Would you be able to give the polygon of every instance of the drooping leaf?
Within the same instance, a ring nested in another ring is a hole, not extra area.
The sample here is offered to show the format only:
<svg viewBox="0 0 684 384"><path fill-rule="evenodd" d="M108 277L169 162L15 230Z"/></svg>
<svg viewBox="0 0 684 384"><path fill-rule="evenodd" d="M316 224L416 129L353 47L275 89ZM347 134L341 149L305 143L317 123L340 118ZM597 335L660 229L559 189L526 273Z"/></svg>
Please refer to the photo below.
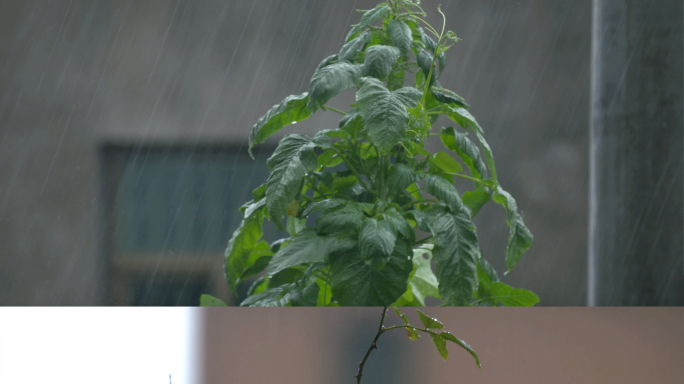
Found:
<svg viewBox="0 0 684 384"><path fill-rule="evenodd" d="M238 284L245 279L259 273L264 270L270 259L273 253L269 244L263 240L258 242L252 250L248 258L244 264L245 266L249 266L241 274L237 282Z"/></svg>
<svg viewBox="0 0 684 384"><path fill-rule="evenodd" d="M350 203L343 207L326 213L317 220L315 226L317 234L330 234L339 232L348 233L357 233L363 222L363 212L356 204Z"/></svg>
<svg viewBox="0 0 684 384"><path fill-rule="evenodd" d="M488 299L499 302L505 306L533 306L539 302L539 297L531 291L512 287L500 282L492 282L490 285L490 290Z"/></svg>
<svg viewBox="0 0 684 384"><path fill-rule="evenodd" d="M463 203L459 194L454 185L450 182L442 178L431 175L427 175L425 178L425 187L426 191L439 199L439 200L443 202L450 208L452 212L460 212L463 206Z"/></svg>
<svg viewBox="0 0 684 384"><path fill-rule="evenodd" d="M341 306L389 306L397 300L407 289L407 279L412 269L412 265L409 256L411 249L409 244L399 237L389 260L382 269L377 270L368 266L365 260L360 254L360 250L355 248L345 252L335 252L330 255L330 271L333 294Z"/></svg>
<svg viewBox="0 0 684 384"><path fill-rule="evenodd" d="M428 36L422 28L417 29L419 30L421 36L421 40L426 49L428 49L434 53L436 51L437 47L437 43L429 36Z"/></svg>
<svg viewBox="0 0 684 384"><path fill-rule="evenodd" d="M445 104L452 104L466 109L470 106L460 98L452 95L448 93L437 90L433 87L428 95L432 95L435 99L435 100Z"/></svg>
<svg viewBox="0 0 684 384"><path fill-rule="evenodd" d="M446 342L442 337L438 335L430 334L433 341L437 349L441 356L444 360L447 360L449 356L446 346Z"/></svg>
<svg viewBox="0 0 684 384"><path fill-rule="evenodd" d="M335 55L331 55L327 57L323 60L321 62L316 69L320 69L326 66L334 63L338 61L338 56L336 53Z"/></svg>
<svg viewBox="0 0 684 384"><path fill-rule="evenodd" d="M360 77L362 69L361 65L355 65L345 62L338 62L324 67L316 71L312 77L309 87L309 93L308 107L312 110L321 105L324 105L328 100L342 91L356 86Z"/></svg>
<svg viewBox="0 0 684 384"><path fill-rule="evenodd" d="M243 220L240 225L234 232L228 244L225 254L225 273L230 287L233 292L237 292L237 284L240 277L246 269L252 266L256 259L250 259L251 253L263 235L262 226L264 215L264 207L267 201L263 199L255 203L249 203L248 207L245 211Z"/></svg>
<svg viewBox="0 0 684 384"><path fill-rule="evenodd" d="M498 179L495 164L490 146L485 139L483 133L477 132L477 136L483 148L486 162L495 184L498 184Z"/></svg>
<svg viewBox="0 0 684 384"><path fill-rule="evenodd" d="M457 123L462 127L466 129L470 129L474 131L479 135L484 135L484 132L480 125L477 122L474 116L466 109L461 107L448 105L442 105L443 109L442 110L450 119Z"/></svg>
<svg viewBox="0 0 684 384"><path fill-rule="evenodd" d="M345 43L341 49L338 55L340 61L345 61L351 64L353 64L358 51L358 46L363 40L365 36L361 35Z"/></svg>
<svg viewBox="0 0 684 384"><path fill-rule="evenodd" d="M433 251L433 256L436 262L436 274L438 278L440 295L447 305L454 306L460 306L467 305L477 284L477 263L479 256L479 248L475 229L467 212L463 209L455 213L442 209L437 209L428 216L427 224L436 241Z"/></svg>
<svg viewBox="0 0 684 384"><path fill-rule="evenodd" d="M360 32L365 28L375 21L383 18L387 16L389 9L388 4L380 4L374 8L364 13L358 25L355 26L351 29L346 38L346 41L348 41L356 36Z"/></svg>
<svg viewBox="0 0 684 384"><path fill-rule="evenodd" d="M440 335L444 340L453 342L460 346L468 352L475 360L476 365L481 369L479 358L475 351L472 348L472 347L462 340L459 339L454 335L447 331L443 331Z"/></svg>
<svg viewBox="0 0 684 384"><path fill-rule="evenodd" d="M439 291L439 283L431 268L432 250L432 244L425 244L420 247L413 250L413 261L415 272L410 280L410 284L414 297L424 306L426 297L431 297L440 298ZM424 255L428 255L429 257L425 259Z"/></svg>
<svg viewBox="0 0 684 384"><path fill-rule="evenodd" d="M402 102L405 98L405 93L390 92L383 83L376 79L371 77L365 77L361 79L361 87L356 95L356 99L358 107L363 117L366 131L371 141L378 149L383 154L388 153L394 145L396 145L404 135L408 122L408 114L405 106Z"/></svg>
<svg viewBox="0 0 684 384"><path fill-rule="evenodd" d="M389 221L384 220L378 221L372 218L370 218L365 221L359 234L358 242L361 255L369 264L375 268L381 268L388 260L394 248L396 240L396 229L391 225Z"/></svg>
<svg viewBox="0 0 684 384"><path fill-rule="evenodd" d="M524 252L531 246L533 239L533 235L525 225L523 219L517 211L517 204L514 198L507 192L498 186L493 197L495 201L503 206L507 211L507 221L510 228L507 248L506 249L506 260L507 272L510 272L516 266Z"/></svg>
<svg viewBox="0 0 684 384"><path fill-rule="evenodd" d="M365 52L365 57L363 67L363 76L371 76L380 79L384 79L389 74L394 63L400 54L400 52L398 48L392 46L380 45L374 45L367 48Z"/></svg>
<svg viewBox="0 0 684 384"><path fill-rule="evenodd" d="M443 323L442 323L436 319L426 315L421 311L420 310L416 310L418 314L421 321L422 322L426 329L441 329L444 327Z"/></svg>
<svg viewBox="0 0 684 384"><path fill-rule="evenodd" d="M307 92L297 95L292 95L287 97L279 104L275 105L263 116L259 119L252 129L249 138L249 145L248 152L253 159L252 150L255 144L263 143L268 138L283 127L304 120L310 116L310 111L307 107L309 100Z"/></svg>
<svg viewBox="0 0 684 384"><path fill-rule="evenodd" d="M483 205L490 201L491 197L489 193L483 190L478 190L466 192L463 194L462 199L463 203L470 209L471 213L471 217L475 217Z"/></svg>
<svg viewBox="0 0 684 384"><path fill-rule="evenodd" d="M411 47L412 39L412 33L410 27L404 22L400 20L391 20L387 26L387 32L389 36L392 41L393 45L399 49L402 55L406 55L409 51Z"/></svg>
<svg viewBox="0 0 684 384"><path fill-rule="evenodd" d="M223 301L217 298L207 294L202 294L200 298L200 306L203 307L223 307L227 306Z"/></svg>
<svg viewBox="0 0 684 384"><path fill-rule="evenodd" d="M287 268L305 263L317 263L327 261L328 254L332 251L345 249L353 247L354 242L347 238L338 238L331 236L324 236L318 235L311 229L307 229L302 231L289 242L286 246L281 248L272 258L268 268L271 276Z"/></svg>
<svg viewBox="0 0 684 384"><path fill-rule="evenodd" d="M476 145L468 139L466 135L457 131L452 127L442 128L440 137L443 144L449 149L455 152L464 162L468 166L473 177L480 179L486 178L487 174L485 164Z"/></svg>
<svg viewBox="0 0 684 384"><path fill-rule="evenodd" d="M286 215L287 209L300 190L302 181L307 172L313 171L318 166L318 160L313 150L316 144L312 139L306 136L297 134L289 134L282 139L272 156L267 160L267 164L272 170L266 185L266 201L267 209L270 219L282 229L282 220Z"/></svg>
<svg viewBox="0 0 684 384"><path fill-rule="evenodd" d="M417 62L423 73L426 79L430 73L433 57L431 53L426 50L420 49L417 56ZM434 70L433 72L433 78L435 75Z"/></svg>

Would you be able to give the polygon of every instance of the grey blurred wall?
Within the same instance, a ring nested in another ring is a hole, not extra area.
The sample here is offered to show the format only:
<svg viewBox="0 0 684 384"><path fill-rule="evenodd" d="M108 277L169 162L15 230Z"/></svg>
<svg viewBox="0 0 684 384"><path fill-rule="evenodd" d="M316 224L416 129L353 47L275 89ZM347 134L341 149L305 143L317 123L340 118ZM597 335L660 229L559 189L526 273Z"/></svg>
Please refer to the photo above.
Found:
<svg viewBox="0 0 684 384"><path fill-rule="evenodd" d="M344 2L304 0L292 1L0 1L0 304L67 305L104 304L108 272L103 250L102 177L98 161L99 147L106 143L169 143L173 144L244 143L251 126L268 108L288 95L306 91L312 71L323 58L338 51L349 26L360 19L354 8L373 8L375 1ZM590 1L540 1L442 1L448 25L463 40L448 52L448 65L440 82L465 97L482 126L492 147L503 187L514 195L536 240L517 268L503 281L538 292L543 305L585 305L586 293L588 80L590 47ZM476 221L484 254L502 272L507 233L504 210L494 205L483 208ZM309 133L336 125L335 114L319 112L310 120L282 131ZM437 1L423 2L431 23L438 24ZM331 104L342 108L354 97L348 91Z"/></svg>
<svg viewBox="0 0 684 384"><path fill-rule="evenodd" d="M364 368L363 383L446 383L575 384L654 383L671 384L680 383L684 371L681 362L684 358L684 308L613 308L428 308L425 312L443 322L445 329L471 345L480 358L482 369L478 369L470 355L454 344L448 343L449 359L443 361L427 334L416 341L409 341L404 330L390 330L377 341L379 351L372 352ZM202 375L204 384L225 383L353 383L357 368L375 335L380 319L380 308L232 308L226 309L206 308L202 310L203 319ZM385 325L403 324L390 308ZM415 312L405 308L412 325L421 324Z"/></svg>

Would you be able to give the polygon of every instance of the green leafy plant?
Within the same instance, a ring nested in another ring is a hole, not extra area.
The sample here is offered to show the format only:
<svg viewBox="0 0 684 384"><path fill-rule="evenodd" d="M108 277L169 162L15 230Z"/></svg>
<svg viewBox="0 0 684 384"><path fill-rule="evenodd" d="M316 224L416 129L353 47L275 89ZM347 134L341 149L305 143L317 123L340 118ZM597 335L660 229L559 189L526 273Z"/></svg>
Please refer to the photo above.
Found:
<svg viewBox="0 0 684 384"><path fill-rule="evenodd" d="M380 336L386 332L393 329L404 329L409 339L414 341L420 338L419 332L429 334L433 341L440 355L444 360L448 359L449 355L447 348L447 342L452 342L464 349L472 355L478 368L481 368L479 358L475 351L468 344L451 333L446 331L437 331L444 328L443 323L436 319L428 316L419 310L417 310L420 320L424 327L422 328L411 325L406 315L401 312L398 308L392 307L396 313L403 321L405 325L399 325L387 327L384 326L387 310L386 306L382 311L380 324L377 332L371 344L359 365L358 372L355 376L357 384L360 384L363 376L363 371L365 364L373 349L378 350L377 342Z"/></svg>
<svg viewBox="0 0 684 384"><path fill-rule="evenodd" d="M312 137L300 134L286 134L266 163L271 172L267 182L253 191L253 199L241 208L243 219L227 246L225 272L233 293L241 281L265 271L250 287L243 306L423 306L427 297L436 297L449 306L534 305L539 300L534 293L505 285L481 252L472 219L490 199L504 207L510 229L505 258L508 273L516 266L534 238L524 223L513 197L499 185L493 156L482 129L461 97L441 85L438 79L446 64L445 52L459 40L452 31L440 32L423 20L425 14L416 0L392 0L364 12L359 23L353 26L339 52L324 59L313 74L307 93L289 96L269 110L253 127L249 137L249 151L285 126L304 120L319 110L342 114L338 128L323 130ZM336 94L354 87L357 101L345 112L325 104ZM290 237L269 244L261 239L263 219L271 220L279 229L286 229ZM427 139L437 136L448 151L428 152L424 146ZM473 190L460 194L454 184L454 178L465 178L474 184ZM434 132L433 126L441 114L457 124ZM218 299L205 296L201 305L223 305Z"/></svg>

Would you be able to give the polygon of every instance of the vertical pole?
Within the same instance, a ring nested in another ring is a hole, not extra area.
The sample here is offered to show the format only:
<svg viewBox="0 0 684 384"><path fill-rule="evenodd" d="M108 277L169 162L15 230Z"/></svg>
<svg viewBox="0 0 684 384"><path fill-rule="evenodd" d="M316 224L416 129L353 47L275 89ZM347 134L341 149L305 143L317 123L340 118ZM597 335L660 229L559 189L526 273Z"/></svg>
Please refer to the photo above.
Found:
<svg viewBox="0 0 684 384"><path fill-rule="evenodd" d="M593 0L590 147L590 159L588 279L588 305L684 305L684 249L683 226L684 210L683 73L683 2L679 0Z"/></svg>

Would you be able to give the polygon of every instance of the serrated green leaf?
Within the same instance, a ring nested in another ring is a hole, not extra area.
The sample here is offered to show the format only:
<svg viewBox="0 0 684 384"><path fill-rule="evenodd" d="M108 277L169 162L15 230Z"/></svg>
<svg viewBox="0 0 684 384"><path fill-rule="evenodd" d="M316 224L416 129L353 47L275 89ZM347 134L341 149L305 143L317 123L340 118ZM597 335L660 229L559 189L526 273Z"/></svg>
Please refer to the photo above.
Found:
<svg viewBox="0 0 684 384"><path fill-rule="evenodd" d="M472 355L478 368L481 368L479 358L475 351L472 348L472 347L462 340L459 339L454 335L447 331L443 331L440 335L443 340L447 341L451 341L455 343L460 346Z"/></svg>
<svg viewBox="0 0 684 384"><path fill-rule="evenodd" d="M312 139L306 136L297 134L289 134L282 139L272 156L267 160L267 164L272 170L266 184L266 199L267 211L270 218L278 227L282 229L282 220L286 215L287 209L301 189L301 183L307 172L315 170L318 165L317 157L313 150L316 145Z"/></svg>
<svg viewBox="0 0 684 384"><path fill-rule="evenodd" d="M411 47L412 39L412 32L410 28L407 24L400 20L391 20L387 26L387 32L389 36L392 41L393 45L399 49L402 55L406 55L409 51Z"/></svg>
<svg viewBox="0 0 684 384"><path fill-rule="evenodd" d="M275 105L263 116L259 119L252 129L249 138L249 145L248 152L253 159L252 150L255 144L262 143L272 135L283 127L304 120L310 116L310 111L307 107L308 101L308 93L306 92L299 95L292 95L287 97L279 104Z"/></svg>
<svg viewBox="0 0 684 384"><path fill-rule="evenodd" d="M414 169L402 163L396 163L390 166L388 179L390 190L396 193L400 193L406 189L410 185L417 181L417 175Z"/></svg>
<svg viewBox="0 0 684 384"><path fill-rule="evenodd" d="M452 127L442 128L440 137L443 144L449 149L455 152L464 162L468 166L473 177L480 179L486 178L487 174L485 164L476 145L468 139L466 135L457 131Z"/></svg>
<svg viewBox="0 0 684 384"><path fill-rule="evenodd" d="M248 204L248 208L244 212L244 218L240 225L234 232L228 244L225 254L225 272L228 283L233 292L237 292L237 284L240 277L246 269L252 266L256 259L250 259L250 255L263 235L262 225L266 200L263 199L258 202Z"/></svg>
<svg viewBox="0 0 684 384"><path fill-rule="evenodd" d="M359 234L358 242L361 255L371 266L378 269L382 267L388 260L394 248L396 240L396 229L388 221L384 220L378 221L372 218L370 218L365 221Z"/></svg>
<svg viewBox="0 0 684 384"><path fill-rule="evenodd" d="M365 28L375 21L386 17L389 11L389 8L387 4L380 4L374 8L364 13L358 25L354 26L350 31L347 36L345 41L348 41L356 36L360 32Z"/></svg>
<svg viewBox="0 0 684 384"><path fill-rule="evenodd" d="M405 105L400 101L404 99L404 94L397 94L388 90L383 83L376 79L371 77L361 78L361 87L356 95L356 99L358 107L363 117L365 128L370 140L378 149L383 154L388 153L400 140L404 135L408 122L408 114Z"/></svg>
<svg viewBox="0 0 684 384"><path fill-rule="evenodd" d="M357 233L363 223L363 212L356 204L350 203L343 207L326 213L317 220L315 226L317 234L329 234L341 232L348 233Z"/></svg>
<svg viewBox="0 0 684 384"><path fill-rule="evenodd" d="M426 329L441 329L444 327L443 323L442 323L436 319L426 315L421 311L420 310L416 310L418 314L421 321L422 322Z"/></svg>
<svg viewBox="0 0 684 384"><path fill-rule="evenodd" d="M454 214L442 209L431 211L426 223L434 237L436 241L433 251L433 256L436 262L436 274L438 278L440 295L447 305L454 306L464 306L469 302L477 285L477 263L480 252L474 226L466 210L461 210Z"/></svg>
<svg viewBox="0 0 684 384"><path fill-rule="evenodd" d="M437 349L441 356L444 360L447 360L449 356L446 346L446 341L440 336L432 334L430 334L433 341Z"/></svg>
<svg viewBox="0 0 684 384"><path fill-rule="evenodd" d="M408 108L415 108L420 101L422 97L422 91L414 87L402 87L392 92L393 96L395 96L398 101Z"/></svg>
<svg viewBox="0 0 684 384"><path fill-rule="evenodd" d="M411 249L408 243L398 238L391 256L389 260L382 269L378 270L369 267L357 248L344 252L335 252L330 255L330 271L333 294L341 306L389 306L397 300L407 289L407 279L412 269L412 265L409 256Z"/></svg>
<svg viewBox="0 0 684 384"><path fill-rule="evenodd" d="M312 212L328 209L332 209L340 206L345 204L346 200L342 199L335 198L331 199L327 199L312 203L307 206L302 213L303 216L305 216Z"/></svg>
<svg viewBox="0 0 684 384"><path fill-rule="evenodd" d="M457 212L461 211L463 207L463 203L459 194L454 185L445 179L431 175L427 175L425 178L425 188L427 192L436 197L450 208L452 212Z"/></svg>
<svg viewBox="0 0 684 384"><path fill-rule="evenodd" d="M360 134L363 129L363 120L361 115L356 109L352 109L346 114L342 118L339 123L339 128L349 133L353 138L357 138Z"/></svg>
<svg viewBox="0 0 684 384"><path fill-rule="evenodd" d="M412 243L414 241L415 235L410 224L406 220L401 214L401 213L394 208L390 207L382 214L384 219L393 226L394 230L404 237L404 239L408 240Z"/></svg>
<svg viewBox="0 0 684 384"><path fill-rule="evenodd" d="M390 72L394 63L400 54L400 52L398 48L392 46L382 45L374 45L366 48L363 69L363 76L371 76L380 79L384 79Z"/></svg>
<svg viewBox="0 0 684 384"><path fill-rule="evenodd" d="M484 206L491 198L489 193L482 190L477 190L463 193L462 199L463 203L470 209L471 213L471 217L475 217L483 205Z"/></svg>
<svg viewBox="0 0 684 384"><path fill-rule="evenodd" d="M523 219L517 211L517 203L513 197L498 185L493 197L495 201L503 206L507 211L507 221L510 228L507 248L506 249L506 265L509 272L516 266L524 252L531 246L533 239L533 235L525 225Z"/></svg>
<svg viewBox="0 0 684 384"><path fill-rule="evenodd" d="M207 294L202 294L200 298L200 306L203 307L226 307L227 305L221 300L217 298Z"/></svg>
<svg viewBox="0 0 684 384"><path fill-rule="evenodd" d="M276 287L267 289L260 293L247 297L240 306L267 307L302 306L315 306L317 300L319 287L315 282L303 288L298 282L286 284Z"/></svg>
<svg viewBox="0 0 684 384"><path fill-rule="evenodd" d="M316 71L312 77L309 87L309 96L308 107L312 110L321 105L324 105L328 100L342 91L357 86L363 66L350 64L345 62L338 62L324 67Z"/></svg>
<svg viewBox="0 0 684 384"><path fill-rule="evenodd" d="M345 249L353 247L355 243L346 238L342 238L338 239L331 236L322 236L318 235L311 229L305 229L292 239L287 245L283 247L274 255L268 267L268 273L271 276L287 268L306 263L317 263L327 261L327 257L330 251Z"/></svg>

